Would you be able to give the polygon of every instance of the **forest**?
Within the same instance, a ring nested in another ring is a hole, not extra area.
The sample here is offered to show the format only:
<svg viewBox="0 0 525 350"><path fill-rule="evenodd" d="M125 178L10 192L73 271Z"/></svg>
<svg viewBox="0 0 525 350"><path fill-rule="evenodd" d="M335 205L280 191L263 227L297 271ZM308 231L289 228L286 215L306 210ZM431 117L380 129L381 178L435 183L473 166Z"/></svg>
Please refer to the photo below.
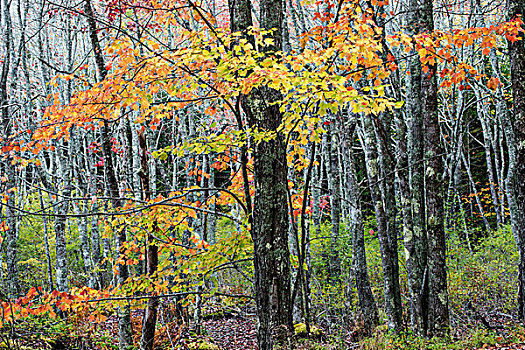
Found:
<svg viewBox="0 0 525 350"><path fill-rule="evenodd" d="M0 349L230 350L439 349L525 349L525 1L519 0L0 0Z"/></svg>

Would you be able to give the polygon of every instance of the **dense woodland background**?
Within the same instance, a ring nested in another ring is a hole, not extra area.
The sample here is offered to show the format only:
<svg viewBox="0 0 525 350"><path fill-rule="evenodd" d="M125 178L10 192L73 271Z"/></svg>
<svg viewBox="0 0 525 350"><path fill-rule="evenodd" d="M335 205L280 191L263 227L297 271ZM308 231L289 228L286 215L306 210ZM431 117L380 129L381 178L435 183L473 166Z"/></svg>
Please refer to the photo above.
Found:
<svg viewBox="0 0 525 350"><path fill-rule="evenodd" d="M395 1L197 0L1 0L0 81L1 156L0 171L0 349L295 349L472 348L525 341L525 147L525 53L522 0L399 0Z"/></svg>

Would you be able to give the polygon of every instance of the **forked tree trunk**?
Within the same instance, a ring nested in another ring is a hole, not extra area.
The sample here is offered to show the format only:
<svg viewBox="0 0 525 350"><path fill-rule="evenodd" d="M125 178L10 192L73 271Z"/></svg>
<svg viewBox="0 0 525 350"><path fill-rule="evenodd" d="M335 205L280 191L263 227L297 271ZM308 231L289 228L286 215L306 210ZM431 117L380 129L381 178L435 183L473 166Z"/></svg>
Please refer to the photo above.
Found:
<svg viewBox="0 0 525 350"><path fill-rule="evenodd" d="M366 116L361 118L360 135L359 135L365 155L365 160L369 187L371 197L374 207L377 224L377 233L379 239L383 271L384 281L385 307L388 319L388 328L396 333L402 329L402 310L399 277L398 261L397 242L394 246L392 239L389 235L389 226L388 213L381 187L384 180L382 176L377 148L377 142L370 117Z"/></svg>
<svg viewBox="0 0 525 350"><path fill-rule="evenodd" d="M410 75L407 79L407 100L409 160L410 176L409 182L410 190L410 199L412 216L411 221L412 227L408 231L405 227L404 238L405 254L408 277L408 284L410 296L410 315L412 330L419 335L424 335L427 327L428 283L426 267L427 263L427 245L425 223L424 178L424 166L423 123L421 99L421 65L417 55L409 59L409 69ZM411 0L410 5L411 13L408 20L409 28L413 34L419 32L418 21L418 0Z"/></svg>

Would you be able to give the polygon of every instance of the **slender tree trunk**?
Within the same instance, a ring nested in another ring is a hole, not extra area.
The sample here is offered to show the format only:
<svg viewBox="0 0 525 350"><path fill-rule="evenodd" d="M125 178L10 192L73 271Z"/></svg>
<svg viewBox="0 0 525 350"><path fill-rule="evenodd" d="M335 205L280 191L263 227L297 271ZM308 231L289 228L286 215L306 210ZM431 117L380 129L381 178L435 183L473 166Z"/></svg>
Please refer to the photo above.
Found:
<svg viewBox="0 0 525 350"><path fill-rule="evenodd" d="M141 340L140 345L140 350L153 350L155 329L157 318L157 311L159 303L158 298L153 297L148 299L147 306L143 319ZM150 181L147 157L147 147L145 135L142 131L138 131L139 138L141 165L140 178L141 176L142 188L145 201L149 201L151 197ZM157 271L158 265L158 248L152 235L148 233L146 244L146 274L151 279ZM152 228L156 229L156 224L154 223Z"/></svg>
<svg viewBox="0 0 525 350"><path fill-rule="evenodd" d="M330 196L331 237L330 240L329 265L329 276L332 284L336 283L339 279L341 271L341 264L339 256L338 242L340 230L341 210L340 171L338 155L339 151L337 134L336 132L335 121L331 121L327 135L327 141L328 177Z"/></svg>
<svg viewBox="0 0 525 350"><path fill-rule="evenodd" d="M117 209L121 207L120 193L113 163L108 121L104 120L101 132L105 177L108 184L113 209ZM105 79L107 72L99 41L97 34L97 26L90 0L84 0L84 10L88 25L90 38L95 58L99 82ZM121 306L117 312L119 321L119 350L127 350L133 346L130 309L129 306ZM118 264L118 283L123 284L129 276L128 266L125 264ZM127 239L126 234L126 227L118 229L117 237L117 241L119 249L123 246Z"/></svg>
<svg viewBox="0 0 525 350"><path fill-rule="evenodd" d="M49 290L53 290L54 289L53 278L53 272L51 259L49 243L47 225L47 217L43 215L42 219L43 225L43 231L45 246L45 252L47 261L48 275ZM39 201L41 209L42 211L45 207L43 198L43 194L41 188L39 188Z"/></svg>
<svg viewBox="0 0 525 350"><path fill-rule="evenodd" d="M486 231L490 233L490 226L486 217L481 200L479 193L478 193L476 184L472 173L470 163L465 156L465 152L461 151L461 158L465 167L469 181L471 189L471 194L473 192L476 203Z"/></svg>
<svg viewBox="0 0 525 350"><path fill-rule="evenodd" d="M68 214L72 188L71 184L69 154L69 144L60 142L62 144L57 147L58 181L62 182L64 187L60 193L60 197L57 198L57 206L55 209L56 216L54 225L56 241L56 279L57 289L61 291L68 291L68 275L69 273L67 264L66 235L67 214Z"/></svg>
<svg viewBox="0 0 525 350"><path fill-rule="evenodd" d="M100 233L98 225L98 216L92 216L90 224L91 224L91 237L92 259L94 270L99 272L95 274L95 283L98 288L103 288L105 284L104 281L105 271L99 271L98 269L104 270L101 264L102 259L101 256L100 237ZM91 204L91 212L96 213L98 207L96 203Z"/></svg>
<svg viewBox="0 0 525 350"><path fill-rule="evenodd" d="M77 223L80 237L81 241L81 246L84 268L87 278L87 285L94 289L95 285L91 262L91 254L90 239L88 231L88 216L84 216L80 217ZM84 202L81 207L79 205L77 208L77 213L82 214L87 214L87 210L85 209L88 203Z"/></svg>
<svg viewBox="0 0 525 350"><path fill-rule="evenodd" d="M360 190L358 184L354 156L352 149L353 131L349 132L345 130L343 136L348 162L348 171L347 176L350 205L350 217L353 251L353 268L355 271L355 281L357 289L360 310L364 321L366 333L370 335L379 322L378 309L372 291L368 273L364 235L363 219L361 205Z"/></svg>
<svg viewBox="0 0 525 350"><path fill-rule="evenodd" d="M9 107L8 80L13 57L13 37L10 10L10 2L6 0L2 0L0 12L2 28L3 59L0 80L0 100L2 136L3 147L9 145L9 137L12 133L12 125ZM13 194L8 194L7 200L5 204L5 223L7 228L6 237L7 254L6 258L7 272L7 293L9 297L16 297L19 288L17 263L18 257L18 238L16 212L14 209L15 205ZM2 161L0 165L1 170L6 179L3 188L4 194L9 189L15 186L15 170L8 157L7 161Z"/></svg>
<svg viewBox="0 0 525 350"><path fill-rule="evenodd" d="M388 234L388 221L385 204L380 186L380 182L385 180L380 178L381 172L376 145L377 143L371 119L367 117L361 118L360 138L365 154L365 158L367 174L371 197L374 206L377 223L377 232L380 244L384 280L385 296L385 306L388 319L388 327L395 332L402 330L402 310L399 280L398 259L398 254L394 247Z"/></svg>

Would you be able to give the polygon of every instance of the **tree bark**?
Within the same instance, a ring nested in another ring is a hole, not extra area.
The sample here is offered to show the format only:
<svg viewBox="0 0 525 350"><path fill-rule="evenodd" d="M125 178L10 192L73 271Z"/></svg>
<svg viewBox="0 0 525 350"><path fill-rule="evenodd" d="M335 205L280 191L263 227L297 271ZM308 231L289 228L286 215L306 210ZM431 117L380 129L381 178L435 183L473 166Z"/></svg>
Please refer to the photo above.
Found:
<svg viewBox="0 0 525 350"><path fill-rule="evenodd" d="M353 131L349 132L345 130L343 138L348 161L348 171L347 175L350 205L350 216L353 251L353 268L355 272L355 281L357 289L360 310L364 321L365 331L369 335L379 323L378 309L374 297L369 279L364 236L363 218L362 214L361 199L357 178L354 155L352 149Z"/></svg>
<svg viewBox="0 0 525 350"><path fill-rule="evenodd" d="M427 218L426 223L428 247L429 302L428 325L428 336L441 336L448 333L449 321L448 298L446 264L446 244L444 222L444 197L443 174L444 173L440 132L438 117L438 105L436 75L437 71L435 66L430 66L428 73L423 73L421 79L423 114L426 166L425 177ZM425 11L432 13L432 1L427 1ZM428 30L433 30L433 25L429 25Z"/></svg>
<svg viewBox="0 0 525 350"><path fill-rule="evenodd" d="M17 262L18 258L18 239L16 211L14 209L15 206L14 193L8 194L7 191L15 186L15 171L14 167L11 163L10 156L5 161L0 162L0 169L5 176L6 180L3 185L3 192L8 195L5 205L5 226L7 227L6 238L7 253L6 260L8 278L7 281L7 293L9 297L16 297L19 287ZM10 142L9 136L12 134L12 124L9 106L9 99L8 88L9 74L13 57L13 37L10 10L10 2L6 0L1 0L1 22L4 27L2 31L3 57L1 74L0 79L0 107L2 132L1 136L2 140L2 146L8 146Z"/></svg>
<svg viewBox="0 0 525 350"><path fill-rule="evenodd" d="M428 284L426 271L427 259L427 245L425 225L424 176L424 163L423 124L421 96L421 65L417 55L409 60L409 74L407 86L407 108L409 133L408 138L410 176L409 181L412 218L412 225L411 230L405 228L404 237L404 242L410 297L411 326L414 332L419 335L424 335L427 327L427 317L426 313L428 302ZM418 26L419 14L416 0L409 5L412 12L408 20L411 32L416 34L419 30Z"/></svg>
<svg viewBox="0 0 525 350"><path fill-rule="evenodd" d="M105 178L108 184L113 209L117 209L121 207L121 203L117 180L113 163L108 121L104 119L101 131ZM90 0L84 0L84 10L89 29L90 38L95 58L99 81L104 80L107 74L104 59L97 34L97 26ZM121 306L117 312L119 321L119 350L127 350L133 346L131 323L131 318L129 306ZM129 277L129 272L126 264L118 264L118 283L121 284ZM126 233L126 227L118 229L117 240L119 250L127 240Z"/></svg>
<svg viewBox="0 0 525 350"><path fill-rule="evenodd" d="M515 197L516 203L514 215L515 224L513 228L517 239L519 255L518 278L518 314L521 321L525 324L525 181L522 180L525 178L525 42L524 44L525 35L521 31L520 40L513 42L509 42L509 50L511 77L513 100L513 107L512 111L514 123L513 127L515 140L515 169L513 169L515 193ZM524 20L525 10L525 4L520 0L509 0L507 4L508 8L508 15L511 20L521 16L521 20Z"/></svg>
<svg viewBox="0 0 525 350"><path fill-rule="evenodd" d="M332 120L328 128L327 137L327 141L328 175L328 180L330 195L330 207L331 229L329 260L329 277L331 284L336 284L340 277L341 271L341 264L339 256L338 242L340 232L341 208L340 171L338 155L339 151L337 134L334 120Z"/></svg>
<svg viewBox="0 0 525 350"><path fill-rule="evenodd" d="M389 235L389 226L385 203L380 185L386 179L380 178L381 170L379 166L379 157L376 146L377 142L371 119L365 116L361 119L360 138L365 155L366 168L371 198L374 206L377 225L377 230L380 246L385 292L385 306L388 319L388 328L396 333L402 329L402 310L399 277L398 261L397 242L393 244L392 239Z"/></svg>
<svg viewBox="0 0 525 350"><path fill-rule="evenodd" d="M428 288L429 295L428 304L427 336L441 336L447 333L449 325L447 280L446 267L446 245L444 225L444 211L443 162L442 157L443 149L441 144L440 129L438 117L438 104L436 76L437 72L435 64L427 63L427 71L421 71L420 80L421 101L424 136L423 135L425 154L425 191L426 217L426 233L428 248L427 262ZM434 31L433 10L433 1L425 0L417 5L418 24L417 33L427 33Z"/></svg>
<svg viewBox="0 0 525 350"><path fill-rule="evenodd" d="M70 169L69 154L69 148L68 143L59 142L62 144L57 147L58 181L62 182L64 186L59 198L57 198L57 203L62 203L55 208L56 215L54 226L56 242L56 281L57 289L61 291L68 291L68 274L66 242L66 227L67 219L66 215L69 209L69 199L71 196L72 187L69 173Z"/></svg>
<svg viewBox="0 0 525 350"><path fill-rule="evenodd" d="M140 350L153 350L155 329L157 318L157 311L159 303L159 299L154 297L148 299L147 307L143 319L142 330L142 334L140 342ZM140 176L141 180L144 199L145 201L149 201L151 197L150 180L147 157L147 148L145 134L141 131L138 132L139 139L141 166ZM146 248L146 274L151 280L156 272L158 267L158 248L152 235L148 233L147 235ZM153 230L157 227L156 223L152 223Z"/></svg>
<svg viewBox="0 0 525 350"><path fill-rule="evenodd" d="M247 117L248 125L263 131L276 132L276 137L272 140L255 143L253 147L255 194L253 206L253 221L251 233L254 244L254 256L256 307L258 322L257 337L259 350L268 350L273 348L274 342L288 344L292 327L292 310L290 290L290 264L288 240L287 173L286 145L283 134L277 131L282 121L282 115L278 106L272 103L281 99L279 92L266 87L261 87L241 97L241 105ZM260 4L260 27L267 29L275 29L273 35L274 45L266 47L266 51L280 50L282 46L282 33L283 13L281 0L262 0ZM251 4L249 0L229 0L231 31L245 31L252 25L251 14Z"/></svg>

